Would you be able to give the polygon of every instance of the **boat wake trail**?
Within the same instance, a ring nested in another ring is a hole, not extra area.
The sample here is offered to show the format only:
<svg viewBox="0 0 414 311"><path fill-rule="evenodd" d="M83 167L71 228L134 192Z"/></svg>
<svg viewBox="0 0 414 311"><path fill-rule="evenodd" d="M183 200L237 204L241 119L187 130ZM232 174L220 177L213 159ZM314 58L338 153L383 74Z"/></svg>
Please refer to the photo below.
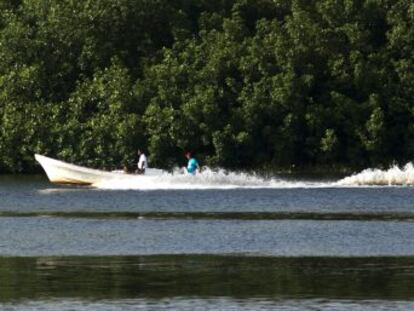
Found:
<svg viewBox="0 0 414 311"><path fill-rule="evenodd" d="M348 186L371 185L377 185L381 186L390 185L414 185L414 165L410 162L401 168L395 165L390 168L386 170L376 169L366 169L359 173L345 178L337 182L339 185Z"/></svg>
<svg viewBox="0 0 414 311"><path fill-rule="evenodd" d="M234 189L243 188L250 189L273 188L277 189L290 188L321 188L369 186L401 186L414 185L414 167L413 163L409 163L402 167L394 166L386 170L376 169L366 169L361 172L336 181L298 179L277 177L266 178L256 174L252 174L236 172L231 172L221 169L217 170L205 169L200 173L194 176L181 173L177 171L172 173L165 173L155 176L143 176L125 175L120 178L109 179L99 183L93 184L94 187L102 189L115 189L120 190L124 189L155 190L209 189Z"/></svg>
<svg viewBox="0 0 414 311"><path fill-rule="evenodd" d="M231 172L223 170L212 170L207 168L200 173L194 176L180 173L179 172L165 173L159 176L129 176L127 178L106 180L92 185L95 187L105 189L131 189L152 190L197 189L226 189L249 188L301 188L324 187L334 186L334 183L308 181L278 178L265 178L258 175L245 173Z"/></svg>

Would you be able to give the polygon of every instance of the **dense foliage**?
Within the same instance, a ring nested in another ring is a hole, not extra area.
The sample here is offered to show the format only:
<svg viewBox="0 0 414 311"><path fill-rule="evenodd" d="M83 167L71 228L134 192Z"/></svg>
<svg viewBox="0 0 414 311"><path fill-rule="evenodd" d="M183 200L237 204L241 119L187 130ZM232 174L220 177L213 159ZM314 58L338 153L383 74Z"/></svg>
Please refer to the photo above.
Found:
<svg viewBox="0 0 414 311"><path fill-rule="evenodd" d="M330 166L353 167L411 161L414 148L414 2L407 0L149 0L43 0L0 0L0 172L32 171L38 169L32 154L39 153L76 163L97 167L118 167L134 161L137 147L148 149L153 166L169 166L182 162L184 150L195 150L204 164L235 168L251 168L267 166L275 168Z"/></svg>

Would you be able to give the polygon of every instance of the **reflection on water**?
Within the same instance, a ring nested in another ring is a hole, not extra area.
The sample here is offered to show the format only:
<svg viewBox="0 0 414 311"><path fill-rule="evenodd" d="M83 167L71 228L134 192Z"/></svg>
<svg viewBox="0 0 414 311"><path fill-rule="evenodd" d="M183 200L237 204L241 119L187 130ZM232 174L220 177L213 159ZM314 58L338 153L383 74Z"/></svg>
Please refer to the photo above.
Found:
<svg viewBox="0 0 414 311"><path fill-rule="evenodd" d="M43 212L38 211L30 212L0 211L0 217L51 217L89 219L129 219L176 220L180 219L189 220L335 220L342 221L346 220L363 221L387 221L410 222L414 222L414 213L402 212L372 212L368 213L360 212L335 212L331 213L325 212L236 212L91 212L87 211L69 212L51 212L47 211Z"/></svg>
<svg viewBox="0 0 414 311"><path fill-rule="evenodd" d="M228 297L235 299L299 299L398 300L405 301L414 300L414 257L396 258L296 258L209 256L210 255L188 256L88 257L58 257L0 258L0 299L2 303L28 300L61 299L65 298L93 300L100 299L116 300L141 298L157 300L178 297L195 297L199 298Z"/></svg>
<svg viewBox="0 0 414 311"><path fill-rule="evenodd" d="M357 311L361 310L366 311L382 311L389 310L412 311L414 307L414 302L406 301L392 301L370 300L355 301L341 300L323 300L313 299L291 300L249 299L233 299L225 297L204 299L179 297L181 298L177 298L156 300L146 299L120 300L102 300L98 302L70 300L35 301L23 303L3 304L4 309L9 311L22 310L38 311L50 310L73 311L71 310L84 311L93 311L97 310L114 311L123 311L142 310L151 311L168 310L191 311L196 310L200 311L205 310L232 310L249 311L253 310L260 311L280 310L287 311L313 311L317 310L322 311Z"/></svg>

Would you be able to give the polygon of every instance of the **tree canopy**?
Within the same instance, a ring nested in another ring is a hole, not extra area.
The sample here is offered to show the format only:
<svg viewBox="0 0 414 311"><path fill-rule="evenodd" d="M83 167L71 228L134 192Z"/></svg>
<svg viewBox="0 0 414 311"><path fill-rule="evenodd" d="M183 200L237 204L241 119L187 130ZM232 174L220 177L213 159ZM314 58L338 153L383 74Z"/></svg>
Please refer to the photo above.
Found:
<svg viewBox="0 0 414 311"><path fill-rule="evenodd" d="M355 167L411 161L414 147L414 4L407 0L179 0L90 0L84 1L62 0L0 0L0 172L36 172L33 154L38 153L93 167L113 168L135 160L136 148L147 149L153 166L170 167L183 161L183 151L195 151L204 164L229 168L256 168L266 166L277 168L328 166Z"/></svg>

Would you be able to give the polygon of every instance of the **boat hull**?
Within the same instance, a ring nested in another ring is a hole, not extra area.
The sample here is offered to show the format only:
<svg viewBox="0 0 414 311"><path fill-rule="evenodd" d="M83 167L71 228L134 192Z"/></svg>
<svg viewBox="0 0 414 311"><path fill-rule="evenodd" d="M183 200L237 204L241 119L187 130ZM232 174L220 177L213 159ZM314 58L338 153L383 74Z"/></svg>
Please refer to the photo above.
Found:
<svg viewBox="0 0 414 311"><path fill-rule="evenodd" d="M109 179L122 179L126 178L131 175L126 174L118 172L108 172L100 170L88 168L72 164L47 157L39 154L35 154L35 158L40 164L46 173L50 181L54 183L64 184L87 185L91 185L100 183Z"/></svg>

